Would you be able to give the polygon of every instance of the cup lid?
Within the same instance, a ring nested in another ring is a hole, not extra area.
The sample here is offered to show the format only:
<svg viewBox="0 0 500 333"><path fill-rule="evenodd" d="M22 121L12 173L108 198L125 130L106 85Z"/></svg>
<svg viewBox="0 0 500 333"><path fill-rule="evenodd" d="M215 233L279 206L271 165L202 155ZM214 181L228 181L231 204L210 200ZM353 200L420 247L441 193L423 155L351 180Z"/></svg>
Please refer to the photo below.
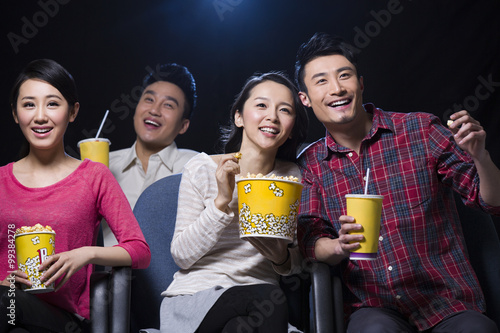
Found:
<svg viewBox="0 0 500 333"><path fill-rule="evenodd" d="M358 198L375 199L382 199L385 197L382 195L366 194L346 194L345 197L348 198Z"/></svg>
<svg viewBox="0 0 500 333"><path fill-rule="evenodd" d="M109 139L103 138L88 138L90 139L86 139L80 140L77 144L78 149L81 143L90 142L107 142L110 146L111 144L111 143Z"/></svg>

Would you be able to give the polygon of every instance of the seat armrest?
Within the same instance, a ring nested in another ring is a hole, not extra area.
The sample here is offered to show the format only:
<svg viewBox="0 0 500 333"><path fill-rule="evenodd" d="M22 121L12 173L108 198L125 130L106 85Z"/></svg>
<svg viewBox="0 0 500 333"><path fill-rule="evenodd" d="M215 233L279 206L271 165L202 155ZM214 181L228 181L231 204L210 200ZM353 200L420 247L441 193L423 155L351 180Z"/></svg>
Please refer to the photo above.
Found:
<svg viewBox="0 0 500 333"><path fill-rule="evenodd" d="M314 332L334 332L334 318L333 316L334 312L332 286L332 281L329 267L326 263L311 263L310 266L312 298L313 324Z"/></svg>
<svg viewBox="0 0 500 333"><path fill-rule="evenodd" d="M344 323L344 308L343 299L342 282L338 274L332 274L332 283L333 293L332 295L333 299L334 315L334 319L335 331L341 333L345 332Z"/></svg>
<svg viewBox="0 0 500 333"><path fill-rule="evenodd" d="M90 307L91 329L91 333L108 333L108 308L110 300L109 295L109 283L110 271L96 271L92 273L90 281Z"/></svg>
<svg viewBox="0 0 500 333"><path fill-rule="evenodd" d="M121 333L130 331L130 315L131 293L131 267L126 266L122 267L113 267L110 283L110 290L112 301L109 314L111 319L110 326L110 333Z"/></svg>

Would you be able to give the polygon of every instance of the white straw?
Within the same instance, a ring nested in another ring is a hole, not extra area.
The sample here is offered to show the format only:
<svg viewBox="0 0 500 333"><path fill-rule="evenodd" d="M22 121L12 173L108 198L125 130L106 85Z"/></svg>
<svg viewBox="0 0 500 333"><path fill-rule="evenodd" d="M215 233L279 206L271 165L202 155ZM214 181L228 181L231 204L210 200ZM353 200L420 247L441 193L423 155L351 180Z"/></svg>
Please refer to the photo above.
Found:
<svg viewBox="0 0 500 333"><path fill-rule="evenodd" d="M109 110L107 110L101 123L97 133L96 135L96 139L98 138L100 133L102 129L104 124L109 112Z"/></svg>
<svg viewBox="0 0 500 333"><path fill-rule="evenodd" d="M368 193L368 184L369 178L370 168L367 168L366 175L365 185L364 194L367 195Z"/></svg>

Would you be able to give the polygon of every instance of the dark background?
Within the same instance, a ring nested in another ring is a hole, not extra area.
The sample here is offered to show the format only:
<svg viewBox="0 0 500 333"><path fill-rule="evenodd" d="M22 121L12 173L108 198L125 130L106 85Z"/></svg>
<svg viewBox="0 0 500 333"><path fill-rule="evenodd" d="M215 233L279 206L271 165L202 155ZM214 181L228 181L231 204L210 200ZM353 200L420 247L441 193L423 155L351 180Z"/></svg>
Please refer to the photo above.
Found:
<svg viewBox="0 0 500 333"><path fill-rule="evenodd" d="M148 69L166 62L179 62L191 70L197 82L199 98L188 132L176 140L179 146L213 154L220 124L226 124L230 105L247 77L257 71L283 70L292 75L296 49L316 31L324 31L342 36L360 50L360 71L365 81L364 100L387 110L407 112L424 111L437 114L444 122L456 105L463 105L487 130L487 146L496 164L500 166L500 74L499 70L500 48L499 1L437 1L395 0L372 1L280 0L170 0L157 1L7 0L1 7L1 78L0 96L2 141L0 155L0 166L16 159L22 135L12 119L9 103L9 92L14 79L25 64L36 58L53 58L73 73L79 91L81 108L78 118L68 129L66 143L67 152L77 156L76 144L78 140L94 135L106 110L111 110L102 135L112 140L112 150L130 146L135 138L132 119L139 86ZM324 129L311 114L309 142L324 135Z"/></svg>
<svg viewBox="0 0 500 333"><path fill-rule="evenodd" d="M176 140L180 147L213 153L220 126L226 124L230 105L246 79L256 71L283 70L292 75L297 47L319 30L342 36L360 50L360 74L364 76L365 87L364 102L372 102L386 110L407 112L423 110L437 115L445 122L451 111L466 108L487 130L487 148L496 164L500 166L500 73L499 69L500 49L499 2L482 0L470 1L363 0L353 1L299 0L160 0L144 1L121 0L95 1L69 0L4 0L1 7L1 43L0 132L2 136L0 152L0 166L16 160L22 136L12 118L9 103L9 92L14 79L25 64L36 58L51 58L59 62L73 74L79 90L81 109L77 119L68 129L65 143L67 152L77 157L76 142L94 136L106 109L111 110L102 135L110 139L114 150L130 146L135 138L132 122L134 105L138 98L138 87L149 69L166 62L177 62L188 67L196 78L199 100L188 132ZM312 114L308 142L324 136L324 130Z"/></svg>

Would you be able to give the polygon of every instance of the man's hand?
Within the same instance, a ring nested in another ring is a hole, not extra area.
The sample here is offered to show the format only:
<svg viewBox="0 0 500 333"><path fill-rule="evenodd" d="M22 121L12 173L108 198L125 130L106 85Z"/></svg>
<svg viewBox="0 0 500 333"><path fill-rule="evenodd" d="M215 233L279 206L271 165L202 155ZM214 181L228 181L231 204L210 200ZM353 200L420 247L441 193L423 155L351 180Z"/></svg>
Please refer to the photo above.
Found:
<svg viewBox="0 0 500 333"><path fill-rule="evenodd" d="M468 152L473 159L481 160L487 153L485 147L486 133L485 131L478 121L471 117L469 113L465 110L462 110L451 115L450 119L454 121L448 126L454 135L455 140L461 149Z"/></svg>
<svg viewBox="0 0 500 333"><path fill-rule="evenodd" d="M336 265L345 258L349 257L351 251L356 249L360 246L359 242L363 240L364 236L360 234L351 235L350 232L354 231L358 231L362 228L360 224L356 224L354 218L350 216L343 215L338 218L342 225L339 234L339 238L335 239L327 238L327 237L318 239L315 244L315 251L316 259L320 261L325 262L331 265Z"/></svg>

